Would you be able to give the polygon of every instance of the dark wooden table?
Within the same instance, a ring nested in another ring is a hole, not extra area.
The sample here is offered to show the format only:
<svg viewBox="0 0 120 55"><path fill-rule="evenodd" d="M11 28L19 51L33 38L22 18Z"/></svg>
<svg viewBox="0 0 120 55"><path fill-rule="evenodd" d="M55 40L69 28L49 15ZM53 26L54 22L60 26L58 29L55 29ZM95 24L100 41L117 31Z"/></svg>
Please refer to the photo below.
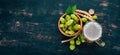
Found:
<svg viewBox="0 0 120 55"><path fill-rule="evenodd" d="M119 55L120 53L120 1L118 0L0 0L0 55ZM65 11L68 6L74 6L72 5L76 4L78 9L86 10L87 11L91 8L95 9L95 13L99 16L98 22L102 25L103 29L103 35L102 40L106 42L106 46L104 47L100 47L96 44L95 43L91 44L81 44L79 47L78 45L74 51L70 51L69 48L69 43L61 44L60 41L65 38L59 31L57 27L57 23L59 18Z"/></svg>

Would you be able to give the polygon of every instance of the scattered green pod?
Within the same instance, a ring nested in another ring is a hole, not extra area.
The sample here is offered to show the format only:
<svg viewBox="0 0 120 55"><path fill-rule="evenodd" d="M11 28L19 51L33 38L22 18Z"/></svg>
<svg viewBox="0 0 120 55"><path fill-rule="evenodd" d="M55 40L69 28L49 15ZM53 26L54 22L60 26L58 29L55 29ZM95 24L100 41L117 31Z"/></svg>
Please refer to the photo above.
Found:
<svg viewBox="0 0 120 55"><path fill-rule="evenodd" d="M76 40L79 40L82 44L82 40L81 35L78 35L78 39Z"/></svg>
<svg viewBox="0 0 120 55"><path fill-rule="evenodd" d="M64 24L60 24L60 28L64 28Z"/></svg>
<svg viewBox="0 0 120 55"><path fill-rule="evenodd" d="M80 25L79 24L75 24L73 27L73 30L76 31L80 29Z"/></svg>
<svg viewBox="0 0 120 55"><path fill-rule="evenodd" d="M71 18L77 22L80 20L76 17L76 15L75 14L71 14Z"/></svg>
<svg viewBox="0 0 120 55"><path fill-rule="evenodd" d="M85 21L85 24L89 22L88 20L86 23Z"/></svg>
<svg viewBox="0 0 120 55"><path fill-rule="evenodd" d="M98 19L97 15L94 15L91 17L95 20L97 20Z"/></svg>
<svg viewBox="0 0 120 55"><path fill-rule="evenodd" d="M66 21L62 16L60 19L61 24L64 24Z"/></svg>
<svg viewBox="0 0 120 55"><path fill-rule="evenodd" d="M74 50L75 49L75 45L71 45L69 46L70 50Z"/></svg>
<svg viewBox="0 0 120 55"><path fill-rule="evenodd" d="M65 24L65 26L70 26L73 22L73 20L72 19L68 20Z"/></svg>
<svg viewBox="0 0 120 55"><path fill-rule="evenodd" d="M72 18L68 15L67 14L65 18L66 20L67 21L68 21Z"/></svg>
<svg viewBox="0 0 120 55"><path fill-rule="evenodd" d="M80 36L78 34L77 40L81 41L80 40Z"/></svg>
<svg viewBox="0 0 120 55"><path fill-rule="evenodd" d="M82 43L86 42L84 41L86 40L82 39Z"/></svg>
<svg viewBox="0 0 120 55"><path fill-rule="evenodd" d="M84 22L87 22L87 18L82 18L83 23Z"/></svg>
<svg viewBox="0 0 120 55"><path fill-rule="evenodd" d="M81 44L80 40L76 40L76 45L80 45Z"/></svg>
<svg viewBox="0 0 120 55"><path fill-rule="evenodd" d="M105 42L102 42L101 45L103 48L105 46Z"/></svg>
<svg viewBox="0 0 120 55"><path fill-rule="evenodd" d="M81 42L84 43L85 41L85 40L82 35L80 35L81 38Z"/></svg>
<svg viewBox="0 0 120 55"><path fill-rule="evenodd" d="M73 38L71 41L70 39L70 44L73 45L75 44L75 42Z"/></svg>

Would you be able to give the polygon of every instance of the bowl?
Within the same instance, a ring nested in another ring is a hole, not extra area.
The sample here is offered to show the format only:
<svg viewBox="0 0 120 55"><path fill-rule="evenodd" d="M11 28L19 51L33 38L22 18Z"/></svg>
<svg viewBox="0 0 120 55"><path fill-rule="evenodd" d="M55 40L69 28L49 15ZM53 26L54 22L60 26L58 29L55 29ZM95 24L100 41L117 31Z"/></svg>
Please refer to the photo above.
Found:
<svg viewBox="0 0 120 55"><path fill-rule="evenodd" d="M65 33L60 27L60 19L59 19L58 24L58 28L62 35L63 34L65 36L69 37L73 37L79 34L82 30L82 25L83 25L82 21L79 16L80 15L75 14L78 19L79 19L80 29L78 31L71 35ZM67 14L63 14L60 18L63 17L63 19L66 15Z"/></svg>

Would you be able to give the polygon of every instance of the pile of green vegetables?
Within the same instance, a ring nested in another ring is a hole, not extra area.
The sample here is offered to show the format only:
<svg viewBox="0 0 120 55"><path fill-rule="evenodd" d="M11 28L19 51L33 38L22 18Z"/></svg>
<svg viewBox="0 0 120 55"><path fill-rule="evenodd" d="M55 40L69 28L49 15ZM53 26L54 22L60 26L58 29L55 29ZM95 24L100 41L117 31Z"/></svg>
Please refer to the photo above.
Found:
<svg viewBox="0 0 120 55"><path fill-rule="evenodd" d="M76 5L72 6L74 7L69 7L67 8L65 17L61 17L60 20L60 27L66 34L71 35L78 31L80 28L80 20L79 19L74 13L77 8L76 9ZM74 50L75 49L75 45L80 45L81 43L85 43L86 42L81 32L77 37L77 38L70 40L70 47L69 45L70 50ZM83 27L85 23L86 25L86 23L90 21L88 19L84 17L80 17L83 23ZM94 20L97 20L99 18L94 14L91 15Z"/></svg>
<svg viewBox="0 0 120 55"><path fill-rule="evenodd" d="M78 31L80 28L79 20L75 14L70 14L72 15L66 15L65 18L63 17L60 18L60 27L66 34L71 35Z"/></svg>
<svg viewBox="0 0 120 55"><path fill-rule="evenodd" d="M70 47L69 45L70 50L74 50L75 49L75 45L80 45L80 44L85 42L85 40L81 34L79 35L77 35L79 36L75 39L70 40Z"/></svg>
<svg viewBox="0 0 120 55"><path fill-rule="evenodd" d="M66 10L66 14L65 17L61 17L60 20L60 27L66 34L71 35L77 32L80 28L80 21L78 17L73 13L76 9L76 6L73 6L71 9L70 7Z"/></svg>

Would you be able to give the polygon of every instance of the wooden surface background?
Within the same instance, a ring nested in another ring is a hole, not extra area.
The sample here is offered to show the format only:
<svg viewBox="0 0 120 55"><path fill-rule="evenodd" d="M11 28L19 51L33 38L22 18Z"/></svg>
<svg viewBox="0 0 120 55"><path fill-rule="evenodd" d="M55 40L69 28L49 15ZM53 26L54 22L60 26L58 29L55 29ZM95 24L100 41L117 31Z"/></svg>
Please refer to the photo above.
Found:
<svg viewBox="0 0 120 55"><path fill-rule="evenodd" d="M120 1L118 0L0 0L0 55L119 55L120 53ZM69 48L69 43L61 44L60 41L66 38L62 35L59 31L57 27L57 23L60 16L65 13L65 11L68 6L72 6L76 4L78 9L86 10L87 11L91 8L92 8L96 11L95 12L99 17L98 22L102 25L103 29L103 33L102 40L106 42L106 46L104 47L100 47L96 44L95 43L91 44L88 44L86 43L76 47L77 48L73 51L70 51Z"/></svg>

